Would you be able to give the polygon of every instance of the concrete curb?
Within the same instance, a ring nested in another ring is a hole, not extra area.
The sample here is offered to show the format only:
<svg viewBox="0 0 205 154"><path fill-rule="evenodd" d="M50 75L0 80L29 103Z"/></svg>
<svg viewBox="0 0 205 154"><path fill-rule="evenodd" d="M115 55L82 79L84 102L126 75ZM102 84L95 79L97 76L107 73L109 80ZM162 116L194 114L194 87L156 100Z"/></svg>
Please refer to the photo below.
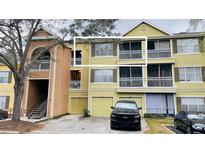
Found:
<svg viewBox="0 0 205 154"><path fill-rule="evenodd" d="M0 131L0 134L21 134L17 131Z"/></svg>

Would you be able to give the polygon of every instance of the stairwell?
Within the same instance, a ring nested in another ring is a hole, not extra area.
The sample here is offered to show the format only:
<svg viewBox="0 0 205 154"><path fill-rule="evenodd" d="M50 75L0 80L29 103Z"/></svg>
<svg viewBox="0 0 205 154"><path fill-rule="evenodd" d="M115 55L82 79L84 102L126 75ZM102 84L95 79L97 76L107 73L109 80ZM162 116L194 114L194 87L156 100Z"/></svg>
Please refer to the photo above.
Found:
<svg viewBox="0 0 205 154"><path fill-rule="evenodd" d="M39 102L32 112L29 114L28 118L31 119L38 119L42 118L46 116L47 108L47 98L46 100L44 99L43 101Z"/></svg>

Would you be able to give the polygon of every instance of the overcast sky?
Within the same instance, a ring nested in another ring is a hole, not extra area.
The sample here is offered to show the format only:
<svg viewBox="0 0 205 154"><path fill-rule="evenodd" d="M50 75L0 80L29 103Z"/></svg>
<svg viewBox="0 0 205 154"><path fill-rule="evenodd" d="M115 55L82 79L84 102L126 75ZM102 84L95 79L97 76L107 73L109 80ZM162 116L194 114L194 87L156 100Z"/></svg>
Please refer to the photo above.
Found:
<svg viewBox="0 0 205 154"><path fill-rule="evenodd" d="M147 21L153 24L154 25L159 27L171 33L174 33L183 32L187 31L189 24L189 20L187 19L152 19L148 20L130 19L120 19L117 23L116 29L115 31L120 33L122 34L128 31L134 27L135 26L142 21Z"/></svg>

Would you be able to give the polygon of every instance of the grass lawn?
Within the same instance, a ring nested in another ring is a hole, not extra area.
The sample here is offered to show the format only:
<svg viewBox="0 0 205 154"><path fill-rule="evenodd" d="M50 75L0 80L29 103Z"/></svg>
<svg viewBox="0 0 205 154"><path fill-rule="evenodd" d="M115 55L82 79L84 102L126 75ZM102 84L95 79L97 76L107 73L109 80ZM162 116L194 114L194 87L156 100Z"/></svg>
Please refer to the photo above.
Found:
<svg viewBox="0 0 205 154"><path fill-rule="evenodd" d="M170 132L165 128L161 125L164 124L173 124L173 118L157 119L149 118L145 118L146 121L150 128L151 129L144 132L146 134L171 134L171 132Z"/></svg>

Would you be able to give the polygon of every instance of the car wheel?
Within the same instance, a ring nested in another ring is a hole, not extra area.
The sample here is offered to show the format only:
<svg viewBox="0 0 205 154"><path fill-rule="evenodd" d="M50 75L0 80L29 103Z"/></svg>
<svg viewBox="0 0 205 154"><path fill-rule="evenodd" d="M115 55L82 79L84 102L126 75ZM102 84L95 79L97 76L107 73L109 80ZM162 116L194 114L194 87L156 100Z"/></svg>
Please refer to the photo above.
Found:
<svg viewBox="0 0 205 154"><path fill-rule="evenodd" d="M178 126L176 121L175 120L174 125L175 129L178 129Z"/></svg>
<svg viewBox="0 0 205 154"><path fill-rule="evenodd" d="M110 129L116 129L114 125L111 123L110 124Z"/></svg>
<svg viewBox="0 0 205 154"><path fill-rule="evenodd" d="M186 132L188 134L192 134L192 130L191 127L188 126Z"/></svg>

